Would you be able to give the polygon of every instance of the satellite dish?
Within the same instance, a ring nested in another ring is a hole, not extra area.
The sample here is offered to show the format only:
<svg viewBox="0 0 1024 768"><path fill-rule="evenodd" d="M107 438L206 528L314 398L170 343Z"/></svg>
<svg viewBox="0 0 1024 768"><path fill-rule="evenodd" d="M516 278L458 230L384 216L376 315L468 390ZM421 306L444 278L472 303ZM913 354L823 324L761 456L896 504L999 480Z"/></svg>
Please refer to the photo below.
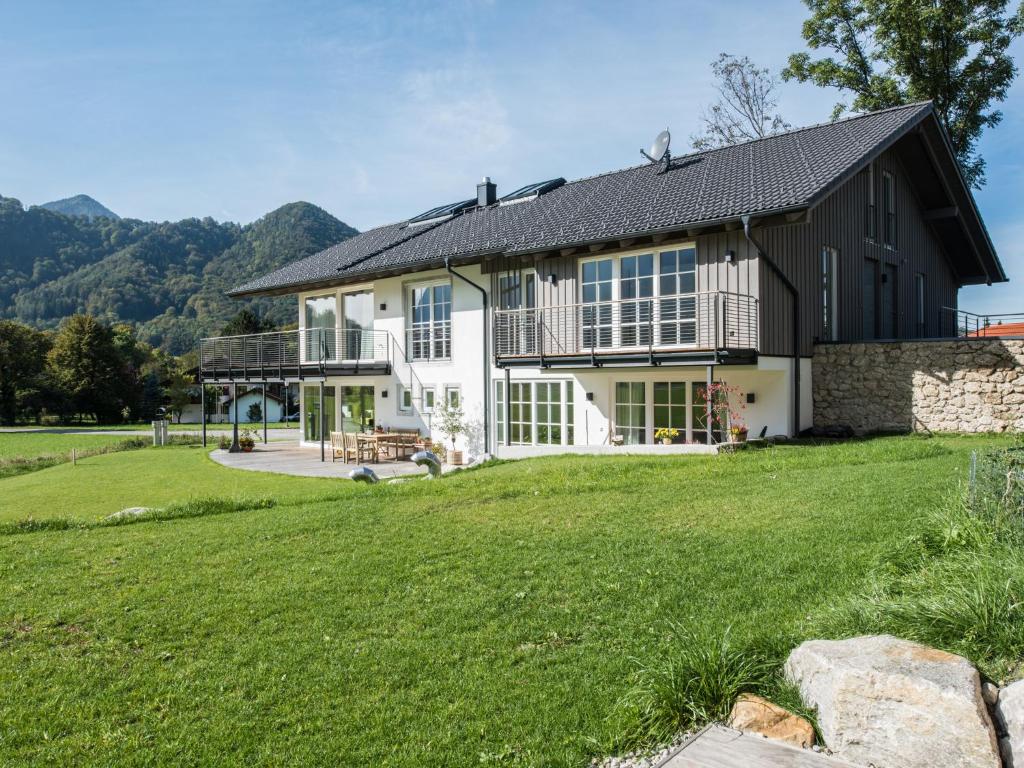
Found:
<svg viewBox="0 0 1024 768"><path fill-rule="evenodd" d="M667 167L671 156L669 150L671 138L670 130L666 129L658 134L651 145L649 151L641 150L641 155L652 163L664 162Z"/></svg>

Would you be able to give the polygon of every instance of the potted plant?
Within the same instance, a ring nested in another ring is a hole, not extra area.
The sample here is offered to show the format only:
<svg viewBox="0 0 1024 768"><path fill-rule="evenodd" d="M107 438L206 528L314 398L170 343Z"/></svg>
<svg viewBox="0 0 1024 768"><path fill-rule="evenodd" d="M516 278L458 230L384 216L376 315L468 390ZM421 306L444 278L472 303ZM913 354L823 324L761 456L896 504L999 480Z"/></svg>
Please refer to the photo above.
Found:
<svg viewBox="0 0 1024 768"><path fill-rule="evenodd" d="M463 452L456 447L457 438L465 432L464 415L460 404L454 404L444 400L434 409L433 417L437 427L451 442L451 448L447 453L447 463L451 465L461 465L463 461Z"/></svg>
<svg viewBox="0 0 1024 768"><path fill-rule="evenodd" d="M679 437L679 430L669 427L667 428L660 428L655 431L655 439L660 440L665 445L671 445L675 438Z"/></svg>
<svg viewBox="0 0 1024 768"><path fill-rule="evenodd" d="M706 398L711 402L711 413L712 429L726 433L730 442L745 442L747 437L747 428L742 419L742 412L745 408L745 393L737 387L721 382L713 382L706 390ZM739 404L734 409L731 403L734 401Z"/></svg>
<svg viewBox="0 0 1024 768"><path fill-rule="evenodd" d="M239 438L239 445L243 452L249 453L253 451L255 447L255 438L252 432L248 430L244 430Z"/></svg>

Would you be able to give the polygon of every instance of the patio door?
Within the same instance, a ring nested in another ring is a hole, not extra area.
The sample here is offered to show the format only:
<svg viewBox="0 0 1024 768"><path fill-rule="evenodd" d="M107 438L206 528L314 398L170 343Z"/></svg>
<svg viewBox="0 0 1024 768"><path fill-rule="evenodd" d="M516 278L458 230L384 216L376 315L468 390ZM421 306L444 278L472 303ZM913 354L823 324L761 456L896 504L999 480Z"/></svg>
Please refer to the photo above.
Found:
<svg viewBox="0 0 1024 768"><path fill-rule="evenodd" d="M336 331L337 325L337 298L333 295L311 297L305 298L305 329L304 360L311 363L326 360L336 360L338 352Z"/></svg>
<svg viewBox="0 0 1024 768"><path fill-rule="evenodd" d="M622 257L620 261L619 293L621 309L619 329L621 347L648 346L653 343L654 254L641 254Z"/></svg>
<svg viewBox="0 0 1024 768"><path fill-rule="evenodd" d="M341 407L342 431L363 433L372 431L375 426L375 390L373 386L343 386L342 390Z"/></svg>
<svg viewBox="0 0 1024 768"><path fill-rule="evenodd" d="M646 387L644 382L615 382L615 433L623 437L623 444L630 445L647 444L646 407Z"/></svg>
<svg viewBox="0 0 1024 768"><path fill-rule="evenodd" d="M581 269L581 321L582 345L584 349L598 348L602 349L612 347L614 342L614 324L613 281L614 261L611 257L583 262Z"/></svg>
<svg viewBox="0 0 1024 768"><path fill-rule="evenodd" d="M527 271L500 275L498 279L499 297L499 310L508 310L504 331L506 335L503 343L509 346L509 354L532 354L536 352L537 344L537 313L533 311L536 307L537 280L535 271Z"/></svg>
<svg viewBox="0 0 1024 768"><path fill-rule="evenodd" d="M367 290L343 294L343 342L345 346L343 358L347 360L374 359L373 338L374 306L374 294L372 290Z"/></svg>
<svg viewBox="0 0 1024 768"><path fill-rule="evenodd" d="M329 441L330 431L336 431L335 407L336 399L336 391L334 386L324 386L323 417L321 420L321 412L319 406L319 385L303 387L304 423L303 439L308 442L319 442L321 438L321 425L324 429L324 439Z"/></svg>

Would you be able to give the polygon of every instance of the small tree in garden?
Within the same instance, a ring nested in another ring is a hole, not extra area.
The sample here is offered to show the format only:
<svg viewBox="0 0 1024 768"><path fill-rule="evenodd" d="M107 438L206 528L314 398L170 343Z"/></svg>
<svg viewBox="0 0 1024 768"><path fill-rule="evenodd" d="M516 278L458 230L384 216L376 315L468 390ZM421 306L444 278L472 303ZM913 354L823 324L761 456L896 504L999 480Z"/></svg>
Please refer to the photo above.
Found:
<svg viewBox="0 0 1024 768"><path fill-rule="evenodd" d="M252 402L247 411L247 415L249 422L257 422L262 420L263 416L261 404L257 402Z"/></svg>
<svg viewBox="0 0 1024 768"><path fill-rule="evenodd" d="M706 388L706 397L711 402L712 428L724 431L728 430L731 434L736 435L747 432L747 428L743 420L742 413L745 408L745 393L738 387L721 382L713 382L710 386ZM734 409L730 400L734 400L738 403Z"/></svg>
<svg viewBox="0 0 1024 768"><path fill-rule="evenodd" d="M434 423L443 434L451 440L453 450L455 449L457 438L464 433L466 429L463 410L460 404L451 404L445 399L434 409Z"/></svg>

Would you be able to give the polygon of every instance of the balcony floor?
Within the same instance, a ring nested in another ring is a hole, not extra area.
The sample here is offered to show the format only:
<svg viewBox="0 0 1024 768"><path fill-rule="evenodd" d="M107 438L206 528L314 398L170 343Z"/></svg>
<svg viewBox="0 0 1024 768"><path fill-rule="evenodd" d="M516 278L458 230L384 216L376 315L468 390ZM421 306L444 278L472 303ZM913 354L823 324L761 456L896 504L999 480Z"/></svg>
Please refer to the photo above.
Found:
<svg viewBox="0 0 1024 768"><path fill-rule="evenodd" d="M757 362L758 354L756 349L723 348L723 349L683 347L679 348L636 349L609 349L563 354L498 355L497 367L546 367L557 368L604 367L672 364L707 365L751 365Z"/></svg>

